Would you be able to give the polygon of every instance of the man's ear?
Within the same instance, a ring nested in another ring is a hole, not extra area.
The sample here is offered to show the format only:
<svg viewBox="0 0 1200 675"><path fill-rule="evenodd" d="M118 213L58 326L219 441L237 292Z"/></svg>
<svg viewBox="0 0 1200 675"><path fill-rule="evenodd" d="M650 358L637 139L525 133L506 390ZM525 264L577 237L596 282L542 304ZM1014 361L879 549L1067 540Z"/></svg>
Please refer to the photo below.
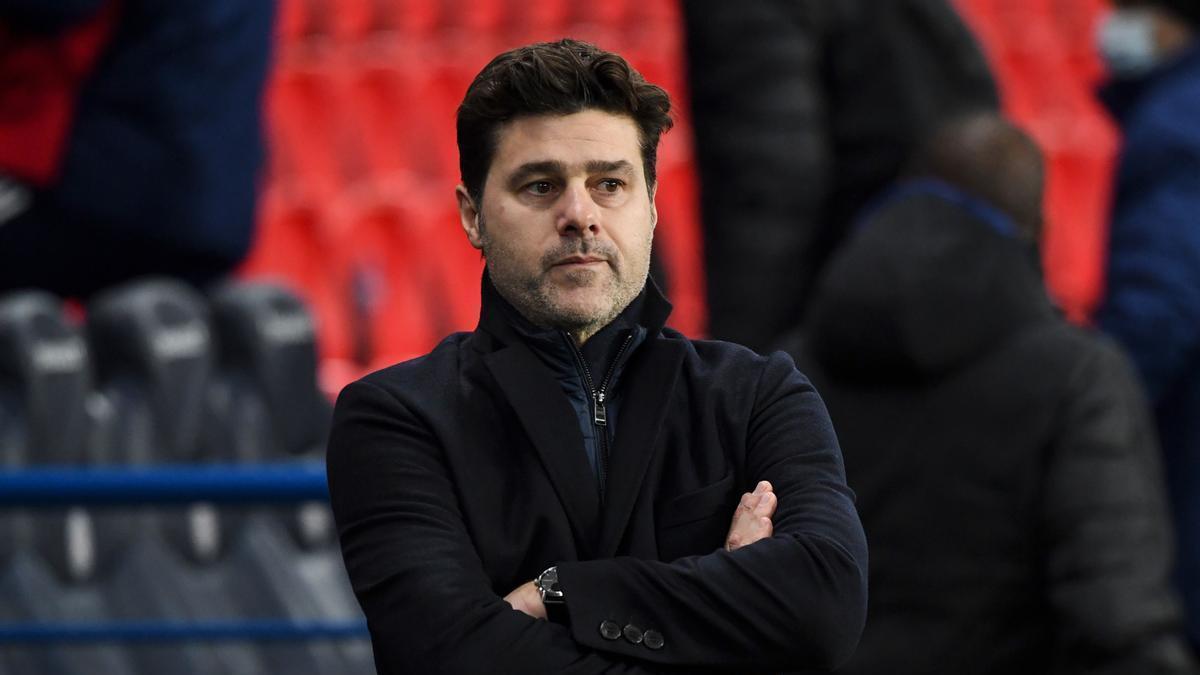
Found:
<svg viewBox="0 0 1200 675"><path fill-rule="evenodd" d="M648 191L650 203L650 216L652 229L656 228L658 217L656 202L657 183L656 181L648 186Z"/></svg>
<svg viewBox="0 0 1200 675"><path fill-rule="evenodd" d="M461 184L455 187L455 191L460 218L460 223L472 247L482 251L482 233L480 227L480 215L478 207L465 187Z"/></svg>

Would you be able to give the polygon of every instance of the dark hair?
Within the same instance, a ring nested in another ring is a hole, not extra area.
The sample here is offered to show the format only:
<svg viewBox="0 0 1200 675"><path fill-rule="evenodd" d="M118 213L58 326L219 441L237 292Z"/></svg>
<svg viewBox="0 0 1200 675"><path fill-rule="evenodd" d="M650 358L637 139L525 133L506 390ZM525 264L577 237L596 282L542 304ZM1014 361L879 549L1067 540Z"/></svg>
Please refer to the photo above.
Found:
<svg viewBox="0 0 1200 675"><path fill-rule="evenodd" d="M592 109L628 116L638 127L644 173L648 186L655 182L657 149L661 134L672 126L669 97L663 89L648 82L619 55L578 40L564 39L559 41L533 44L501 53L485 66L469 86L457 114L457 139L462 183L478 206L481 201L484 183L498 143L497 131L500 126L521 116L550 114L565 115Z"/></svg>
<svg viewBox="0 0 1200 675"><path fill-rule="evenodd" d="M1013 219L1022 237L1035 242L1041 238L1044 183L1044 161L1037 143L1018 127L991 110L979 110L960 114L945 120L924 139L908 167L908 175L937 178L986 201Z"/></svg>

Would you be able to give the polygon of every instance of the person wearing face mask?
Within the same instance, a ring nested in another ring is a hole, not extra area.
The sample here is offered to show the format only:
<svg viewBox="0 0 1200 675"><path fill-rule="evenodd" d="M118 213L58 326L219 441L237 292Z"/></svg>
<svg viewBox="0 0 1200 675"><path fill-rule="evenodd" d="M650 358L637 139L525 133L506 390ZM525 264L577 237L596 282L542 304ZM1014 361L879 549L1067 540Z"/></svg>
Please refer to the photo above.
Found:
<svg viewBox="0 0 1200 675"><path fill-rule="evenodd" d="M1100 94L1125 134L1115 186L1105 297L1095 317L1096 323L1125 347L1139 370L1155 410L1177 534L1177 580L1187 608L1188 633L1193 646L1200 646L1200 343L1200 38L1200 0L1120 0L1099 33L1099 46L1113 77Z"/></svg>

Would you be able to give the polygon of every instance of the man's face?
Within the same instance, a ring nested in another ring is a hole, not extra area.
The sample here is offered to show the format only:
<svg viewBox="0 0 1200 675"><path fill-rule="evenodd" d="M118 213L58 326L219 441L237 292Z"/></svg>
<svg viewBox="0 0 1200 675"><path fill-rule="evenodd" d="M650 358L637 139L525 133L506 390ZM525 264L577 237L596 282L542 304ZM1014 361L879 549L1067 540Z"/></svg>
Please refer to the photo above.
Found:
<svg viewBox="0 0 1200 675"><path fill-rule="evenodd" d="M537 324L567 329L582 342L611 321L640 293L648 274L652 236L657 216L651 190L647 188L641 160L637 127L631 118L595 110L585 110L576 114L525 116L500 126L496 151L484 184L482 204L474 204L462 186L457 189L462 224L472 245L483 251L491 277L498 291L526 317Z"/></svg>

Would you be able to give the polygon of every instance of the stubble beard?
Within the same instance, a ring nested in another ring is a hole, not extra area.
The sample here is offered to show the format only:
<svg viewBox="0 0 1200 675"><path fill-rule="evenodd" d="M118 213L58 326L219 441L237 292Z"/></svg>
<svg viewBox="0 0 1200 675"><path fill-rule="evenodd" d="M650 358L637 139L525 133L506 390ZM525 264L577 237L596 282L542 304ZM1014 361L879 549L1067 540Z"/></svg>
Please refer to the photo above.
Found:
<svg viewBox="0 0 1200 675"><path fill-rule="evenodd" d="M649 254L639 269L630 269L630 265L617 265L622 261L616 248L609 243L582 239L570 240L543 255L539 262L539 272L531 276L508 262L514 260L513 253L502 244L491 239L481 220L480 227L482 248L492 282L503 297L527 319L539 326L565 330L584 341L611 322L635 299L647 282L649 270ZM566 282L579 288L603 283L599 302L592 308L569 305L560 301L557 291L563 286L550 278L553 263L574 254L606 257L610 274L602 276L602 272L591 269L573 270L566 275Z"/></svg>

